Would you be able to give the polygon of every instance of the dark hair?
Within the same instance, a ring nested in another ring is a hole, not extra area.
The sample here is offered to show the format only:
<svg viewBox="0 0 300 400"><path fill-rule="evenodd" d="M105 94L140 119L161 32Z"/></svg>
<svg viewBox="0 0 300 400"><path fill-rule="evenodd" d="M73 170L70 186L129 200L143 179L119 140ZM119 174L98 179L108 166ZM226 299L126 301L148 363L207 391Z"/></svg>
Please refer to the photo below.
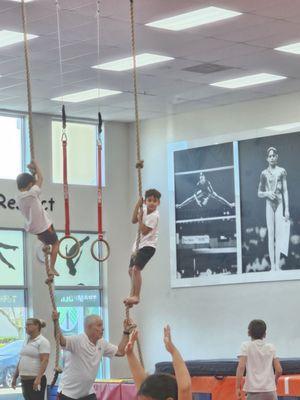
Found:
<svg viewBox="0 0 300 400"><path fill-rule="evenodd" d="M252 320L249 324L248 328L249 336L251 336L251 338L255 340L258 339L263 339L265 336L267 327L265 322L262 320L257 320L259 319L255 320Z"/></svg>
<svg viewBox="0 0 300 400"><path fill-rule="evenodd" d="M31 183L35 184L35 180L34 176L28 173L22 173L17 176L17 186L19 190L24 189Z"/></svg>
<svg viewBox="0 0 300 400"><path fill-rule="evenodd" d="M269 156L269 154L272 150L277 156L278 154L278 152L276 148L274 147L269 147L267 150L267 156Z"/></svg>
<svg viewBox="0 0 300 400"><path fill-rule="evenodd" d="M27 321L31 321L34 325L38 326L39 330L40 332L42 328L46 327L46 325L45 321L42 320L37 318L28 318Z"/></svg>
<svg viewBox="0 0 300 400"><path fill-rule="evenodd" d="M145 199L146 199L152 196L159 200L160 200L161 196L161 194L158 190L154 189L148 189L145 193Z"/></svg>
<svg viewBox="0 0 300 400"><path fill-rule="evenodd" d="M160 373L161 374L154 374L147 377L142 384L139 390L138 395L148 397L150 397L155 400L165 400L168 398L172 398L175 400L177 400L178 396L178 387L176 379L173 375Z"/></svg>

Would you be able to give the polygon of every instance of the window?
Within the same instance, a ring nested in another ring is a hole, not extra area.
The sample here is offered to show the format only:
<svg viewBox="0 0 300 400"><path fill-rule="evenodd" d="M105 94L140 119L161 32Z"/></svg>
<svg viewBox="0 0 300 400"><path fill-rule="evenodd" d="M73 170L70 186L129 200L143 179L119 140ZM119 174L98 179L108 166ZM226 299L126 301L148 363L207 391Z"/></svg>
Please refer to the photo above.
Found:
<svg viewBox="0 0 300 400"><path fill-rule="evenodd" d="M26 294L24 274L24 256L23 233L21 230L0 230L0 266L1 270L0 293L0 398L6 399L13 389L9 389L14 372L19 359L19 355L25 335L26 303Z"/></svg>
<svg viewBox="0 0 300 400"><path fill-rule="evenodd" d="M24 286L24 263L23 240L23 232L15 230L0 230L0 257L1 277L0 286Z"/></svg>
<svg viewBox="0 0 300 400"><path fill-rule="evenodd" d="M97 155L96 142L97 134L96 125L93 125L81 123L68 123L67 127L68 143L67 151L68 159L68 181L70 184L87 185L96 185L97 181ZM52 121L52 163L53 183L62 183L62 150L61 139L62 129L60 121ZM103 135L102 140L103 149L102 150L102 183L104 187L104 164L105 166L104 155Z"/></svg>
<svg viewBox="0 0 300 400"><path fill-rule="evenodd" d="M18 174L22 171L23 158L22 155L22 136L23 118L14 117L6 116L0 116L0 179L15 179Z"/></svg>

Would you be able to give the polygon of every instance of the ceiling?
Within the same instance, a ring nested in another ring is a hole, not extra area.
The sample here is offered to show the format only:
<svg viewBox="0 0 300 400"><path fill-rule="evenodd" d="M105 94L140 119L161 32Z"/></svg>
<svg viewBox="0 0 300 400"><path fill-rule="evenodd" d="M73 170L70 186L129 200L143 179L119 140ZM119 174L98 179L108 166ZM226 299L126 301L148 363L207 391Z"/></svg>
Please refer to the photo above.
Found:
<svg viewBox="0 0 300 400"><path fill-rule="evenodd" d="M175 60L138 69L138 78L140 117L146 119L202 108L213 107L300 91L300 56L274 51L273 48L300 40L300 0L135 0L137 53L145 52L173 56ZM97 63L97 35L96 0L60 0L60 11L63 70L63 88L61 82L59 60L55 0L36 0L26 4L28 19L28 32L40 37L29 42L33 101L33 110L40 113L60 114L60 104L49 99L65 94L97 87L99 81L102 88L119 90L124 93L100 99L100 105L103 117L107 120L134 121L134 110L131 71L120 72L98 71L89 67ZM102 0L100 55L102 62L130 56L129 0ZM0 109L26 111L26 83L24 77L23 43L0 48ZM241 12L241 16L179 32L166 31L144 26L147 22L212 5ZM225 89L208 85L214 82L260 72L265 72L288 76L283 81L234 90ZM22 31L20 4L9 0L0 0L0 29ZM74 117L95 118L98 111L98 99L75 104L67 103L67 114ZM208 73L193 72L194 67L204 63L215 64L228 67L220 71Z"/></svg>

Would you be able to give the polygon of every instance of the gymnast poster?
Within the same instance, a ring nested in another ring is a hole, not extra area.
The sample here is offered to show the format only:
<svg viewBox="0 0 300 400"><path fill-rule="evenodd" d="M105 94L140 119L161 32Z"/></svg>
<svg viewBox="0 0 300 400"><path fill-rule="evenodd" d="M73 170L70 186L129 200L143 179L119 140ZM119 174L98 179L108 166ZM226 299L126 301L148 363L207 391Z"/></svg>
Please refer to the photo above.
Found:
<svg viewBox="0 0 300 400"><path fill-rule="evenodd" d="M300 193L299 160L300 136L297 132L292 134L278 135L243 141L239 142L241 194L241 206L242 216L241 220L242 236L242 263L243 273L272 272L270 273L294 270L300 270L300 214L299 205Z"/></svg>
<svg viewBox="0 0 300 400"><path fill-rule="evenodd" d="M177 287L300 279L300 187L299 164L300 133L273 135L206 146L201 143L197 147L184 142L169 145L169 153L170 233L171 287Z"/></svg>
<svg viewBox="0 0 300 400"><path fill-rule="evenodd" d="M194 278L219 274L236 274L237 268L236 227L234 181L233 148L232 142L215 146L201 147L174 152L174 166L176 221L176 238L177 274L178 278Z"/></svg>

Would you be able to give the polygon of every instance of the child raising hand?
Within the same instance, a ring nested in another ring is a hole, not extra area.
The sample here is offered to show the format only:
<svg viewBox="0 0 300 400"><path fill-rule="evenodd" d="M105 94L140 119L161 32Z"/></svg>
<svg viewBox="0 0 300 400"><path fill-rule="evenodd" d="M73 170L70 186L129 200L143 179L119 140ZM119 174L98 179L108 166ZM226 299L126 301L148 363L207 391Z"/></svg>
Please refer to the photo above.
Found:
<svg viewBox="0 0 300 400"><path fill-rule="evenodd" d="M136 387L138 391L138 395L150 400L164 400L168 399L179 400L192 400L191 379L185 363L180 354L180 353L173 343L171 337L171 331L169 326L164 327L164 342L166 349L171 355L175 374L175 378L173 375L160 373L158 374L147 375L144 369L138 360L134 352L134 344L138 337L138 332L135 330L132 334L129 342L125 350L130 368Z"/></svg>

